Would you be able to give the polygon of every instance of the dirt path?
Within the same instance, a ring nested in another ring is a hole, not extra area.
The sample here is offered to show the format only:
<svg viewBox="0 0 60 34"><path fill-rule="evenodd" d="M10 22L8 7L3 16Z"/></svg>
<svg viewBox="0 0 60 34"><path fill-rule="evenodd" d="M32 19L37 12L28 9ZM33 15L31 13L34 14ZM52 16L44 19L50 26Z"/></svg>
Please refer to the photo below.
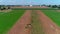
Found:
<svg viewBox="0 0 60 34"><path fill-rule="evenodd" d="M9 34L30 34L30 28L25 29L27 28L25 28L27 24L30 24L31 22L31 10L26 10L26 13L22 16L23 17L19 19L13 27L8 33Z"/></svg>
<svg viewBox="0 0 60 34"><path fill-rule="evenodd" d="M43 30L43 32L46 34L60 34L60 28L57 26L56 25L51 19L47 17L44 13L39 10L37 10L38 15L39 13L39 17Z"/></svg>

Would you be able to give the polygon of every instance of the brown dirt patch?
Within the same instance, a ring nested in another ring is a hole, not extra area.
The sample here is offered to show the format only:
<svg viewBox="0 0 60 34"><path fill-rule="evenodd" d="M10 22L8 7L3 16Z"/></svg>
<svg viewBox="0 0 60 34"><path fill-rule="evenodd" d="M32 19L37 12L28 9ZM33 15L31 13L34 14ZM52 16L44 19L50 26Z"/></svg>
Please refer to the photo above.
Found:
<svg viewBox="0 0 60 34"><path fill-rule="evenodd" d="M48 8L50 7L42 6L39 8Z"/></svg>
<svg viewBox="0 0 60 34"><path fill-rule="evenodd" d="M39 18L42 25L42 28L45 34L60 34L60 28L49 18L41 11L39 10L37 10L38 15L39 13Z"/></svg>
<svg viewBox="0 0 60 34"><path fill-rule="evenodd" d="M57 10L57 12L60 12L60 10Z"/></svg>
<svg viewBox="0 0 60 34"><path fill-rule="evenodd" d="M10 30L8 33L9 34L30 34L30 28L25 29L27 28L25 28L27 24L30 24L31 22L31 10L27 10L25 13L16 23Z"/></svg>

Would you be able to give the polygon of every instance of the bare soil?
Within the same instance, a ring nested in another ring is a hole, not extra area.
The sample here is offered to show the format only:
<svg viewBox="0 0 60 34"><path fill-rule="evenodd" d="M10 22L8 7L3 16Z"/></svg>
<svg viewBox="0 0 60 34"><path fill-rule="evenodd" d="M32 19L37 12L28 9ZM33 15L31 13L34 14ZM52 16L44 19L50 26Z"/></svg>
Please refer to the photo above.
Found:
<svg viewBox="0 0 60 34"><path fill-rule="evenodd" d="M42 6L39 8L48 8L50 7Z"/></svg>
<svg viewBox="0 0 60 34"><path fill-rule="evenodd" d="M15 23L13 27L12 27L8 33L9 34L30 34L30 28L24 28L28 25L26 24L30 24L31 22L31 10L26 10L25 14L16 22L16 25Z"/></svg>
<svg viewBox="0 0 60 34"><path fill-rule="evenodd" d="M43 32L46 34L60 34L60 28L48 17L41 11L39 10L37 10L38 15L39 13L39 17L43 30Z"/></svg>
<svg viewBox="0 0 60 34"><path fill-rule="evenodd" d="M57 12L60 12L60 10L57 10Z"/></svg>

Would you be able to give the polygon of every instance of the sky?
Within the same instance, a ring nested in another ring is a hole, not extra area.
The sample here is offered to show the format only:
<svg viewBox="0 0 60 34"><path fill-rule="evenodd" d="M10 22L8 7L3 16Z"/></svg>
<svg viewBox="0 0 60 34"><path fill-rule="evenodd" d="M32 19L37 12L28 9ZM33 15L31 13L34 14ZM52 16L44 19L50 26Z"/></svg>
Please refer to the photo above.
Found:
<svg viewBox="0 0 60 34"><path fill-rule="evenodd" d="M60 5L60 0L0 0L0 5L39 5L43 4L50 5L48 4L56 5L54 4Z"/></svg>

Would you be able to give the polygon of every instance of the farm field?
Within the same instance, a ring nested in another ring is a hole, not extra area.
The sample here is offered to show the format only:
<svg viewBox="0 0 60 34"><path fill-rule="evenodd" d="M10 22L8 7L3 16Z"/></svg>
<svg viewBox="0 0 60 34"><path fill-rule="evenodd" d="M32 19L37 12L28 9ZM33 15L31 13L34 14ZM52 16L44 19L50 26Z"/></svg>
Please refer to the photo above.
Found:
<svg viewBox="0 0 60 34"><path fill-rule="evenodd" d="M57 27L57 25L60 26L60 23L59 23L60 22L59 19L60 19L60 16L59 15L60 15L59 10L56 9L56 10L52 8L52 9L51 8L38 8L38 9L37 8L30 8L28 9L28 8L22 8L22 9L21 8L14 8L14 9L13 8L11 12L0 12L0 34L6 34L7 33L7 34L46 34L49 33L49 34L55 34L56 33L56 34L60 32L59 27ZM53 24L56 23L57 25ZM51 18L49 19L49 18ZM50 20L50 19L52 19ZM48 16L48 17L47 17ZM51 20L52 20L52 21ZM52 22L53 21L53 22Z"/></svg>
<svg viewBox="0 0 60 34"><path fill-rule="evenodd" d="M30 34L30 32L31 28L27 26L31 23L31 12L33 11L29 10L26 10L26 11L22 17L20 18L19 19L16 23L17 24L13 24L15 25L9 30L8 34Z"/></svg>
<svg viewBox="0 0 60 34"><path fill-rule="evenodd" d="M30 9L26 11L26 13L23 16L20 21L20 19L17 21L17 24L14 25L14 27L9 31L9 34L30 34L31 33L31 34L48 34L49 33L49 34L55 34L55 33L57 34L58 33L60 32L59 27L56 26L55 24L52 23L56 23L51 21L53 19L49 20L48 18L50 17L45 17L49 15L47 15L44 13L44 11L51 11L53 15L54 10L51 9L47 10L47 8L46 9L43 9L41 10L41 7L40 10L35 10L35 9L34 10L32 9L31 10ZM24 10L24 9L20 9L20 10ZM30 25L27 25L28 24L30 23ZM17 9L15 9L16 11ZM57 10L55 10L56 12ZM26 29L25 27L27 27ZM16 30L17 32L15 32ZM33 11L31 12L31 11ZM29 16L31 16L29 17ZM22 27L22 26L24 26ZM26 31L26 30L28 30ZM25 9L26 10L26 9ZM41 10L41 11L40 11ZM32 18L31 18L32 17ZM27 25L27 26L26 25ZM24 30L25 30L25 31ZM15 32L15 33L14 32Z"/></svg>
<svg viewBox="0 0 60 34"><path fill-rule="evenodd" d="M12 11L11 12L3 13L5 12L0 12L0 34L4 34L8 32L7 31L13 26L13 23L14 25L16 21L22 16L25 11L26 10L18 10L12 9Z"/></svg>
<svg viewBox="0 0 60 34"><path fill-rule="evenodd" d="M40 21L44 34L59 34L60 32L60 28L56 25L54 21L41 11L37 10L40 12L38 12L40 19Z"/></svg>
<svg viewBox="0 0 60 34"><path fill-rule="evenodd" d="M60 27L60 10L41 10L42 12L50 18Z"/></svg>

